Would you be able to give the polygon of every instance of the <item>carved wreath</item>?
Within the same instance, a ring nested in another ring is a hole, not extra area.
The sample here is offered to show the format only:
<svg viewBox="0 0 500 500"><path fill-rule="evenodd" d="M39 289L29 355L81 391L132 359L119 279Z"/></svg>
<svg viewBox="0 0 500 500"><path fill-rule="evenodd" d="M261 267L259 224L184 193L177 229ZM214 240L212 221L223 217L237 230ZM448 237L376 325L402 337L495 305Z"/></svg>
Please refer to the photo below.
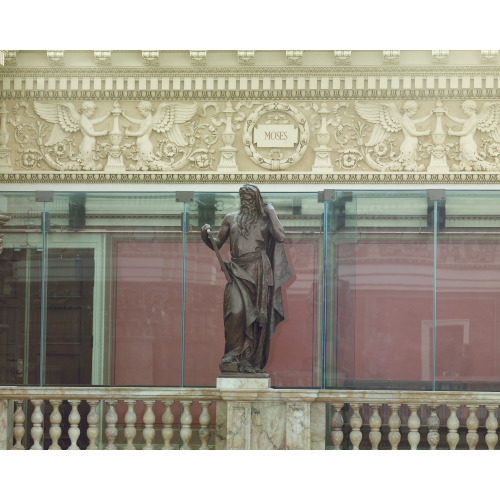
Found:
<svg viewBox="0 0 500 500"><path fill-rule="evenodd" d="M265 169L270 170L285 170L299 161L303 156L307 148L309 140L309 126L305 117L298 109L293 106L286 103L272 102L259 107L252 113L248 117L245 123L242 137L245 151L253 162ZM259 119L266 114L276 112L288 114L297 124L299 131L299 141L294 153L290 156L281 158L278 165L276 161L262 155L257 150L253 141L253 131Z"/></svg>

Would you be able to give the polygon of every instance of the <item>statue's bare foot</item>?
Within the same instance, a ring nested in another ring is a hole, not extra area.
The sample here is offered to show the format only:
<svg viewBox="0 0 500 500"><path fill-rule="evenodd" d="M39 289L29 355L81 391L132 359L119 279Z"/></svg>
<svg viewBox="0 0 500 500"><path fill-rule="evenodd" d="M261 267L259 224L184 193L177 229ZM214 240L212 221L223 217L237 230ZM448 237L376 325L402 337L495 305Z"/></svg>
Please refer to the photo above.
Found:
<svg viewBox="0 0 500 500"><path fill-rule="evenodd" d="M251 364L247 362L244 362L240 363L239 371L245 373L262 373L262 370L259 368L251 365Z"/></svg>

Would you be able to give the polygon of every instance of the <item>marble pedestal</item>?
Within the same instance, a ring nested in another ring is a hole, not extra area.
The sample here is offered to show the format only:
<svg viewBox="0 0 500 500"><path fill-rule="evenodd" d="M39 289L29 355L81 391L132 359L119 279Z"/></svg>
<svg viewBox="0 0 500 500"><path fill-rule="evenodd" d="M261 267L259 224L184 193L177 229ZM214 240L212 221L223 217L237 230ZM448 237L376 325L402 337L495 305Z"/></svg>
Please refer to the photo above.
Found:
<svg viewBox="0 0 500 500"><path fill-rule="evenodd" d="M270 388L271 382L269 378L233 377L218 377L216 388L220 389L222 400L217 402L216 411L216 449L240 450L247 449L255 450L310 449L325 449L325 403L311 403L309 396L305 391L281 391Z"/></svg>

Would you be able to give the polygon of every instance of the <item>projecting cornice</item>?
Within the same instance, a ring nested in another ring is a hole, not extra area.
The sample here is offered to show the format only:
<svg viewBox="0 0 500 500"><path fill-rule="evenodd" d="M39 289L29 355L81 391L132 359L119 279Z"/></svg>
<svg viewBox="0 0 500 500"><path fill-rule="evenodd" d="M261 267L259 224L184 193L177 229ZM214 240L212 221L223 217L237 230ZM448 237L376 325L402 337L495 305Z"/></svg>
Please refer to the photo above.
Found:
<svg viewBox="0 0 500 500"><path fill-rule="evenodd" d="M172 51L164 50L102 50L98 51L72 50L49 51L21 50L4 50L11 64L21 67L50 67L55 62L65 67L94 67L102 64L103 53L107 64L119 68L134 66L139 67L152 64L162 67L193 67L205 66L209 68L234 67L249 65L276 67L298 66L302 67L331 67L402 66L467 66L480 65L485 66L498 63L498 50L312 50L204 50L202 46L197 50Z"/></svg>

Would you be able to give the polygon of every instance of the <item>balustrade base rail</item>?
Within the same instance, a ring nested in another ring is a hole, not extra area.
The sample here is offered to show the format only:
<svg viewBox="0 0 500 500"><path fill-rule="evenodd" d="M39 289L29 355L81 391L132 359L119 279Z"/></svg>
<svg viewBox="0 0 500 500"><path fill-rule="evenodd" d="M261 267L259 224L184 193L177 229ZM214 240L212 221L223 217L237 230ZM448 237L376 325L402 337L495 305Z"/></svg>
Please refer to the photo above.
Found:
<svg viewBox="0 0 500 500"><path fill-rule="evenodd" d="M235 390L190 388L57 387L59 388L23 387L0 387L0 449L66 450L123 450L260 449L351 449L356 450L379 449L431 449L496 449L498 442L498 426L500 394L491 392L417 391L393 391L242 389ZM271 443L257 435L258 428L267 427L275 433Z"/></svg>

